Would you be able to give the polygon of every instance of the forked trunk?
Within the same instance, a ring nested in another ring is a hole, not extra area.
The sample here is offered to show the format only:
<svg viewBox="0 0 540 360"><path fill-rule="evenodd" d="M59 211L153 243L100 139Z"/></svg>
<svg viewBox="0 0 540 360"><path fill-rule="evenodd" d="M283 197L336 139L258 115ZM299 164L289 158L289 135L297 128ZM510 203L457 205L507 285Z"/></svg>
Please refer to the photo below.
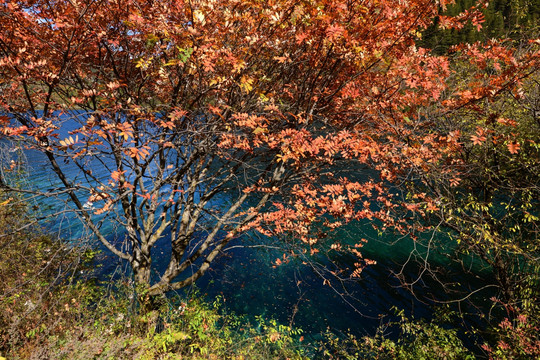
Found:
<svg viewBox="0 0 540 360"><path fill-rule="evenodd" d="M156 309L154 297L149 295L147 290L150 288L151 274L151 259L149 249L136 249L133 253L133 257L131 264L133 271L133 276L136 288L137 299L141 308L142 315Z"/></svg>

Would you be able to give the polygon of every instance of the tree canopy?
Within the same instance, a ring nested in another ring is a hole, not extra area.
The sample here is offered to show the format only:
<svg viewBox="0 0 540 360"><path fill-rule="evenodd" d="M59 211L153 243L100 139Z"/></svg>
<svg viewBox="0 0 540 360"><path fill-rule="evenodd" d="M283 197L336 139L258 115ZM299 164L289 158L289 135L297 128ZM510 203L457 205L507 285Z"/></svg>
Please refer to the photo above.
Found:
<svg viewBox="0 0 540 360"><path fill-rule="evenodd" d="M440 26L458 29L469 23L480 26L483 15L476 9L453 15L438 15L439 8L449 4L422 0L398 1L239 1L38 0L2 2L0 9L0 78L2 135L42 154L61 183L55 189L19 188L9 180L9 163L3 167L2 186L7 190L32 193L64 200L113 254L130 262L136 282L151 296L188 285L204 274L227 243L251 230L270 236L292 235L295 240L294 253L317 252L326 241L324 234L348 222L367 219L382 230L387 228L414 237L430 223L409 221L414 214L426 220L446 209L447 193L455 193L471 170L470 154L489 139L508 160L521 156L524 148L537 146L536 139L514 139L515 118L484 109L503 92L519 98L527 78L539 68L538 39L521 48L496 40L457 47L453 57L436 55L417 45L422 32L436 19ZM158 241L166 241L171 249L164 271L152 278L152 249ZM370 260L362 259L360 238L356 244L328 243L333 250L349 252L359 259L348 276L356 277ZM112 242L99 228L104 221L116 221L126 232L126 241ZM461 113L474 114L476 123L452 123ZM461 73L453 65L461 63L474 70ZM497 125L483 126L493 116ZM407 195L407 186L416 189ZM455 226L446 216L446 225Z"/></svg>

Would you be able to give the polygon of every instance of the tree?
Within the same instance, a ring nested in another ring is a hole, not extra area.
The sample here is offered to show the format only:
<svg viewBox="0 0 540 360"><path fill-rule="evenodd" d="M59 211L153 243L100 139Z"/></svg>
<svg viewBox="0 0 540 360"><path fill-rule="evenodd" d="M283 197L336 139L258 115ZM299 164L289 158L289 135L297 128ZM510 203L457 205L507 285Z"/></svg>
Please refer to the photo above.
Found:
<svg viewBox="0 0 540 360"><path fill-rule="evenodd" d="M463 270L481 278L483 286L475 288L469 284L443 284L461 299L473 302L473 306L480 306L474 296L492 297L493 305L506 317L495 331L497 324L489 324L492 338L498 338L497 352L485 344L485 348L492 356L529 357L537 354L539 342L536 323L526 319L537 319L540 313L539 240L540 191L539 124L540 105L539 90L539 41L535 40L524 43L509 41L499 42L493 41L481 46L459 46L452 49L452 78L447 81L450 90L441 102L452 107L424 109L424 117L416 119L416 130L412 143L419 144L421 137L429 138L433 148L443 155L436 163L422 163L399 176L405 185L404 194L413 207L423 209L413 215L418 215L419 226L434 229L444 236L430 238L424 244L434 252L443 250L453 260L463 265ZM435 276L440 282L444 281L434 269L424 268L421 276ZM429 252L421 257L423 263L430 264ZM425 121L429 121L432 126L424 131L420 126ZM420 279L405 279L411 287ZM482 321L493 321L481 311ZM446 302L454 300L446 298L435 300ZM471 80L478 85L471 88ZM495 323L502 320L494 316ZM446 244L437 243L437 238ZM446 147L449 151L441 152Z"/></svg>
<svg viewBox="0 0 540 360"><path fill-rule="evenodd" d="M463 43L473 43L478 40L485 41L496 38L534 38L538 32L538 18L540 10L538 0L515 0L511 1L503 0L495 0L486 2L467 0L458 0L447 7L441 7L440 12L445 15L456 16L462 12L476 8L480 9L482 13L481 29L468 22L458 29L450 30L440 26L436 21L423 32L423 36L419 43L423 46L430 48L437 53L446 53L451 46Z"/></svg>
<svg viewBox="0 0 540 360"><path fill-rule="evenodd" d="M449 74L448 60L414 46L420 30L427 27L437 13L436 3L420 0L404 2L306 1L139 1L135 0L67 1L34 0L3 2L0 9L0 78L3 135L43 154L60 183L55 189L20 189L10 183L9 164L3 169L2 188L57 198L70 204L81 220L114 255L130 262L135 281L146 294L155 295L190 284L204 274L228 242L251 230L268 235L294 234L297 252L316 252L325 240L323 234L349 221L369 219L406 234L411 229L406 219L392 216L403 203L391 184L412 166L440 162L456 142L449 136L445 146L433 147L429 136L411 145L419 110L437 104L444 110L458 105L441 101ZM162 240L172 248L166 268L158 277L152 277L152 248ZM99 227L105 221L115 221L126 230L126 241L120 244L109 240ZM362 258L357 246L337 243L330 246L360 256L350 276L357 276L366 263ZM451 28L479 16L473 10L456 18L440 17L439 22Z"/></svg>

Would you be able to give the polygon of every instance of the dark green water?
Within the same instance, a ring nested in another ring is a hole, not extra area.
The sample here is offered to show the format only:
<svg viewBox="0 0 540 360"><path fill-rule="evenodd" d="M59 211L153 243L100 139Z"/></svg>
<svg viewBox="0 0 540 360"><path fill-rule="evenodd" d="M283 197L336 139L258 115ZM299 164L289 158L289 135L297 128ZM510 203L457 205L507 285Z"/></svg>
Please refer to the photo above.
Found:
<svg viewBox="0 0 540 360"><path fill-rule="evenodd" d="M294 260L278 267L273 267L272 262L281 255L283 251L237 248L218 262L209 276L198 284L211 296L222 295L226 302L227 307L240 314L263 315L276 318L282 323L296 325L314 336L327 329L339 332L350 332L356 335L373 335L377 327L393 318L394 308L404 309L409 316L430 318L435 308L443 304L429 300L435 296L441 301L451 300L439 284L423 272L423 266L411 259L411 252L418 251L418 256L426 256L426 250L408 239L398 240L391 235L377 236L371 228L356 224L341 231L352 237L360 235L370 240L363 250L364 257L376 260L377 264L367 267L363 272L361 278L342 282L333 279L330 286L323 283L319 268L315 270ZM437 271L440 279L448 282L461 283L461 289L475 289L485 285L484 280L461 272L459 268L453 268L446 257L432 253L429 258L432 271ZM336 264L343 267L351 267L355 259L336 255L331 262L321 257L314 259L319 265L333 268ZM414 295L402 286L395 274L400 272L410 281L417 281L412 287ZM488 293L478 295L489 299ZM330 274L324 274L327 278L332 279Z"/></svg>

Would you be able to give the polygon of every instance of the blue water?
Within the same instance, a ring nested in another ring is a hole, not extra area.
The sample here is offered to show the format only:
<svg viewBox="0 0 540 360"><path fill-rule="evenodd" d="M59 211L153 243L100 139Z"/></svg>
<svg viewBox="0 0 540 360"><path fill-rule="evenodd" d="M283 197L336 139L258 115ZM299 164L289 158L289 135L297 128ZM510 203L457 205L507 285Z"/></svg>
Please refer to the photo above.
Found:
<svg viewBox="0 0 540 360"><path fill-rule="evenodd" d="M336 332L350 332L356 335L373 335L377 327L388 320L393 308L404 309L407 314L417 317L431 317L435 303L429 300L431 296L446 297L441 287L422 272L422 267L410 260L412 251L416 248L418 256L426 255L427 249L421 247L408 238L401 238L390 233L381 235L372 229L370 224L354 223L331 235L354 243L357 238L365 238L369 240L363 251L364 256L377 261L377 265L371 265L364 270L360 279L341 281L334 279L330 285L324 285L320 274L324 268L351 267L355 260L346 256L341 256L331 252L324 256L301 259L297 258L278 267L272 266L275 260L282 257L286 250L278 239L261 238L254 234L248 234L230 244L221 257L217 259L208 273L197 282L197 286L211 299L219 295L224 299L226 308L242 315L252 316L261 315L266 318L275 318L281 323L302 328L307 335L315 338L328 328ZM91 236L74 215L68 212L51 220L46 214L69 209L69 203L59 198L37 198L31 200L44 218L43 225L73 244ZM50 169L44 156L37 152L25 151L28 165L23 187L45 190L59 187L60 183ZM443 279L461 283L461 287L478 288L485 284L480 278L473 275L466 275L457 268L452 268L443 254L430 253L430 266L440 271ZM101 230L112 242L122 242L124 235L123 229L114 228L113 223L102 216ZM104 250L102 275L113 272L120 262ZM160 269L160 259L167 259L169 248L166 243L158 243L154 250L156 270ZM413 288L415 295L402 287L394 274L401 272L408 279L417 280ZM79 169L65 163L64 169L70 177L85 181ZM95 163L94 172L105 179L107 174L102 165ZM488 298L489 294L479 292L478 296ZM303 265L302 261L310 262L313 266ZM439 237L436 241L445 241Z"/></svg>

